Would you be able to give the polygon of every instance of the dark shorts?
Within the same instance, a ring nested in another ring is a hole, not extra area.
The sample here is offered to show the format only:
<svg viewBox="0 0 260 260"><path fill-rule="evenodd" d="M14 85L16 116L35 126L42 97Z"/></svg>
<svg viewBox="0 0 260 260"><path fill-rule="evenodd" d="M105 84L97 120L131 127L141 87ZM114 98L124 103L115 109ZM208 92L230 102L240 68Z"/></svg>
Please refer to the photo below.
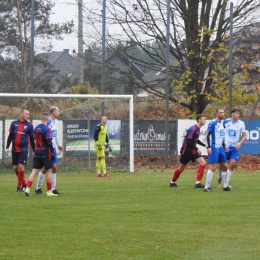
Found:
<svg viewBox="0 0 260 260"><path fill-rule="evenodd" d="M191 152L187 152L183 154L182 153L180 159L180 163L187 165L185 164L189 163L189 161L195 162L196 160L197 159L201 157L201 155L197 152L194 154L191 153Z"/></svg>
<svg viewBox="0 0 260 260"><path fill-rule="evenodd" d="M42 169L44 167L46 170L54 168L53 167L53 162L46 157L34 157L33 160L33 169Z"/></svg>
<svg viewBox="0 0 260 260"><path fill-rule="evenodd" d="M16 152L12 151L12 165L16 165L21 164L25 165L27 161L28 155L28 151L22 152Z"/></svg>

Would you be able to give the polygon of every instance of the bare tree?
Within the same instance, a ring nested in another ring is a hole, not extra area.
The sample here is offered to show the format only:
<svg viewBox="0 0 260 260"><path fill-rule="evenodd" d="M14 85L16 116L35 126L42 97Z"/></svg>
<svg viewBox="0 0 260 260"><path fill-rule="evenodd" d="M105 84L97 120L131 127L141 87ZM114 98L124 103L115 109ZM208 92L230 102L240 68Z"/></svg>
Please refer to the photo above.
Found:
<svg viewBox="0 0 260 260"><path fill-rule="evenodd" d="M213 101L223 98L223 95L227 95L228 75L228 47L230 21L229 16L229 2L225 0L171 0L170 17L171 15L170 62L171 87L169 97L172 102L178 103L187 108L192 113L200 113ZM166 24L167 0L136 0L131 2L123 0L107 0L107 46L111 48L120 48L123 53L136 64L148 71L147 75L133 82L139 87L161 98L165 97L164 87L165 83L165 72ZM255 20L254 16L260 5L259 0L241 0L234 4L234 30L238 30ZM101 22L101 0L95 0L100 6L96 9L86 10L86 20L92 24L97 33L96 39L100 31L98 22ZM136 56L129 51L134 44L150 59ZM236 68L233 73L238 72L238 67L246 61L237 57ZM255 57L252 52L246 60L249 65ZM118 45L118 41L126 43ZM236 46L236 53L240 48ZM235 37L241 37L237 33Z"/></svg>
<svg viewBox="0 0 260 260"><path fill-rule="evenodd" d="M16 65L11 73L14 75L13 80L20 92L27 92L29 89L29 74L28 70L31 34L31 1L21 0L12 0L8 1L0 1L0 50L5 50L10 55L11 59ZM35 38L41 38L49 40L52 38L60 39L61 41L63 33L71 33L74 25L72 21L64 24L52 23L50 21L50 15L54 5L52 1L48 0L40 0L42 1L35 0ZM46 43L46 49L49 50L52 48L50 41Z"/></svg>

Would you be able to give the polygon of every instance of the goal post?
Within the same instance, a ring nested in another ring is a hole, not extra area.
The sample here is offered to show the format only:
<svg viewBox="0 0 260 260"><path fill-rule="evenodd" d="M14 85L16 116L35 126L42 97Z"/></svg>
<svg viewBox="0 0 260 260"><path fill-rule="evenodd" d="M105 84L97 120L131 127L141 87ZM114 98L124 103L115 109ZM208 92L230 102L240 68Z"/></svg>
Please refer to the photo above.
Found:
<svg viewBox="0 0 260 260"><path fill-rule="evenodd" d="M133 95L108 95L80 94L44 94L22 93L1 93L0 96L2 98L6 97L17 98L65 98L90 99L123 99L128 100L129 104L129 170L131 173L134 172L134 139L133 141L134 135L134 121L133 110L134 108Z"/></svg>

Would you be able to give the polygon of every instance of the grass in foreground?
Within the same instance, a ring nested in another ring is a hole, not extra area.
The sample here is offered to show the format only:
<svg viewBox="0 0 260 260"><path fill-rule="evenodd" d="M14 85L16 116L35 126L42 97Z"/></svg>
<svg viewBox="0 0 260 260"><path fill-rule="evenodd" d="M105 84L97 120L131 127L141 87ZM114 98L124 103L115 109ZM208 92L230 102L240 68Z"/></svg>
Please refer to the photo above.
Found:
<svg viewBox="0 0 260 260"><path fill-rule="evenodd" d="M217 174L213 177L212 187L215 193L206 193L201 189L194 189L195 174L191 171L185 171L178 181L179 188L170 188L169 184L172 174L172 170L167 170L163 172L155 172L151 170L142 170L132 174L121 171L111 172L111 179L96 178L94 173L79 170L58 174L58 187L62 192L61 196L55 197L40 196L32 193L32 197L27 197L23 194L15 193L16 185L15 175L10 172L0 174L1 181L0 202L1 213L0 224L1 236L0 249L0 259L17 259L21 258L54 260L61 259L88 259L92 260L111 259L115 260L120 259L126 260L131 259L145 260L158 259L164 260L173 259L191 260L204 259L259 259L260 252L259 187L260 172L238 172L238 176L234 175L231 181L234 192L223 192L221 188L217 188Z"/></svg>

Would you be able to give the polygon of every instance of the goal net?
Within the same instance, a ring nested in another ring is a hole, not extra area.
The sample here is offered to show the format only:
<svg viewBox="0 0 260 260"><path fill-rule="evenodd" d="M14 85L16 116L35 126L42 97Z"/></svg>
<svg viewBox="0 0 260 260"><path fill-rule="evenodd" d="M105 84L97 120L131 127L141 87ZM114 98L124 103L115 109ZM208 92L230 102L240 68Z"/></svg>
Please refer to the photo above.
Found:
<svg viewBox="0 0 260 260"><path fill-rule="evenodd" d="M40 123L40 116L42 112L49 112L50 106L57 106L60 111L58 130L58 138L59 142L63 147L63 152L58 154L59 158L58 167L83 167L89 169L94 169L96 160L93 137L95 128L100 122L102 112L108 119L107 123L109 140L112 148L112 152L106 151L107 168L118 169L128 169L130 172L134 172L133 131L133 95L95 95L73 94L33 94L1 93L0 108L0 133L3 133L0 137L0 157L2 168L7 168L11 167L11 154L5 155L5 148L6 142L9 132L9 128L12 121L18 119L22 108L30 111L30 120L34 127ZM30 168L31 157L29 154L29 159L26 167Z"/></svg>

